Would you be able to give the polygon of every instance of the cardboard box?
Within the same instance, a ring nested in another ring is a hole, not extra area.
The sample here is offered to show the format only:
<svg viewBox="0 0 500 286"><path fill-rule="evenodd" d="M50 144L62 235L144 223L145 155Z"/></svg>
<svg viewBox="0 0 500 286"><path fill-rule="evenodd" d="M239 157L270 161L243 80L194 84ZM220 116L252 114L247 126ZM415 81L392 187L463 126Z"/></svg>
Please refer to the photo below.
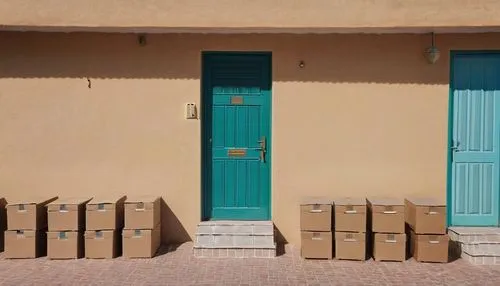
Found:
<svg viewBox="0 0 500 286"><path fill-rule="evenodd" d="M2 233L3 234L7 228L7 216L6 207L7 203L5 199L0 197L0 233ZM0 251L3 251L4 249L4 235L0 235Z"/></svg>
<svg viewBox="0 0 500 286"><path fill-rule="evenodd" d="M120 255L121 241L119 231L113 230L99 230L97 231L85 231L85 257L88 258L108 258L106 259L114 258Z"/></svg>
<svg viewBox="0 0 500 286"><path fill-rule="evenodd" d="M125 202L125 224L124 228L129 230L136 229L153 229L160 224L161 218L161 198L157 196L141 196L143 197L128 198Z"/></svg>
<svg viewBox="0 0 500 286"><path fill-rule="evenodd" d="M75 259L82 258L84 253L83 244L84 244L82 231L48 231L47 234L47 255L49 259Z"/></svg>
<svg viewBox="0 0 500 286"><path fill-rule="evenodd" d="M411 231L410 246L410 252L413 257L420 262L436 262L447 263L449 256L449 239L448 234L442 235L417 234L413 231Z"/></svg>
<svg viewBox="0 0 500 286"><path fill-rule="evenodd" d="M403 199L387 198L371 198L367 199L368 205L368 219L370 228L372 232L381 233L398 233L402 234L405 233L405 203Z"/></svg>
<svg viewBox="0 0 500 286"><path fill-rule="evenodd" d="M123 240L123 256L129 258L149 258L154 257L161 243L161 224L158 224L155 228L151 229L124 229L122 234Z"/></svg>
<svg viewBox="0 0 500 286"><path fill-rule="evenodd" d="M366 209L366 199L356 198L339 198L334 201L335 217L335 231L360 232L366 232L367 228Z"/></svg>
<svg viewBox="0 0 500 286"><path fill-rule="evenodd" d="M301 231L301 255L303 258L324 259L332 259L333 255L333 239L332 232L319 232Z"/></svg>
<svg viewBox="0 0 500 286"><path fill-rule="evenodd" d="M300 208L301 209L300 218L300 229L303 231L326 231L330 232L332 229L332 203L330 199L324 198L306 198L302 200Z"/></svg>
<svg viewBox="0 0 500 286"><path fill-rule="evenodd" d="M44 230L8 230L4 232L5 236L5 258L35 258L47 255L46 254L46 248L47 244L46 233Z"/></svg>
<svg viewBox="0 0 500 286"><path fill-rule="evenodd" d="M433 199L425 198L413 198L405 200L406 212L406 221L416 234L446 234L446 208L445 204Z"/></svg>
<svg viewBox="0 0 500 286"><path fill-rule="evenodd" d="M406 261L406 251L407 237L405 233L397 233L393 234L383 233L375 233L373 240L373 256L374 260L379 261Z"/></svg>
<svg viewBox="0 0 500 286"><path fill-rule="evenodd" d="M85 204L92 198L59 198L59 199L48 204L48 227L49 231L82 231L85 227Z"/></svg>
<svg viewBox="0 0 500 286"><path fill-rule="evenodd" d="M115 196L117 197L105 198L94 198L87 204L86 209L86 230L122 230L124 223L124 204L126 197L124 196Z"/></svg>
<svg viewBox="0 0 500 286"><path fill-rule="evenodd" d="M9 201L7 208L8 230L39 230L47 228L47 204L57 199L57 197L46 197L38 198L34 197L29 199L13 201Z"/></svg>
<svg viewBox="0 0 500 286"><path fill-rule="evenodd" d="M367 233L361 232L339 232L335 231L335 255L336 259L356 260L360 260L362 261L366 260L367 252L367 242L366 244L367 237Z"/></svg>

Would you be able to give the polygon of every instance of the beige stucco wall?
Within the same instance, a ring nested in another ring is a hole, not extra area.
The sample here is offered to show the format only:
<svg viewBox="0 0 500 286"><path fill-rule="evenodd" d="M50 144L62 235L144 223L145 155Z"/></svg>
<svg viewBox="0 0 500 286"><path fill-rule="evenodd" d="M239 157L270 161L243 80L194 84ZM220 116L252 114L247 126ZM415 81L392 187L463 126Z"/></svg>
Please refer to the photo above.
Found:
<svg viewBox="0 0 500 286"><path fill-rule="evenodd" d="M149 36L146 47L140 47L135 36L130 34L54 33L25 33L5 32L0 34L0 159L0 194L12 199L31 194L57 194L63 196L106 194L154 194L163 196L169 208L163 207L164 241L183 241L193 234L200 219L200 120L184 120L184 103L191 102L200 103L200 51L205 50L261 50L273 52L273 120L272 213L274 222L284 238L290 243L299 244L299 200L304 195L385 195L404 196L417 193L445 200L449 49L500 49L499 34L437 35L437 45L442 49L442 59L435 65L428 65L421 53L430 41L425 35L202 35L170 34ZM307 64L303 70L297 67L301 59ZM92 84L89 90L87 76Z"/></svg>
<svg viewBox="0 0 500 286"><path fill-rule="evenodd" d="M418 27L451 27L462 26L469 27L500 26L500 2L496 0L338 0L316 0L300 1L278 0L136 0L89 0L85 1L69 0L2 0L0 4L0 25L11 26L84 27L109 27L190 28L309 28L313 27L317 28Z"/></svg>

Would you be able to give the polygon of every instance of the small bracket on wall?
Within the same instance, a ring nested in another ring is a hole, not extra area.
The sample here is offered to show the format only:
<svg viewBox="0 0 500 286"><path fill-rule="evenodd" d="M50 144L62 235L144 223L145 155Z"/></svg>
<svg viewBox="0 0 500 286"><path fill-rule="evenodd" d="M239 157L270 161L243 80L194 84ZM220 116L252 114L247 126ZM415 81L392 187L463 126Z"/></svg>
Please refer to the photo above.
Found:
<svg viewBox="0 0 500 286"><path fill-rule="evenodd" d="M140 46L146 46L147 42L146 35L145 35L141 34L143 35L138 35L138 42Z"/></svg>
<svg viewBox="0 0 500 286"><path fill-rule="evenodd" d="M197 119L197 111L196 104L194 103L187 103L186 106L185 111L185 115L186 119Z"/></svg>

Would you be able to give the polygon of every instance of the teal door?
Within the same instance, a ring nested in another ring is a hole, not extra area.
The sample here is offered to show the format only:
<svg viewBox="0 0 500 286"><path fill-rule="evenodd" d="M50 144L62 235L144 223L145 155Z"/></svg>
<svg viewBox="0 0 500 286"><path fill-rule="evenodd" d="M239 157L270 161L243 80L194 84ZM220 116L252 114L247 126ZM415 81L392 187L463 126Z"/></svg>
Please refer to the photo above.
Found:
<svg viewBox="0 0 500 286"><path fill-rule="evenodd" d="M450 120L452 121L449 152L451 166L450 223L455 226L497 226L499 222L499 202L500 122L500 54L482 53L452 53L451 85L451 100L452 106Z"/></svg>
<svg viewBox="0 0 500 286"><path fill-rule="evenodd" d="M204 188L203 193L204 219L221 220L270 220L270 172L271 154L270 150L271 136L270 128L271 114L271 53L224 53L208 52L203 54L203 131L204 161L203 166Z"/></svg>

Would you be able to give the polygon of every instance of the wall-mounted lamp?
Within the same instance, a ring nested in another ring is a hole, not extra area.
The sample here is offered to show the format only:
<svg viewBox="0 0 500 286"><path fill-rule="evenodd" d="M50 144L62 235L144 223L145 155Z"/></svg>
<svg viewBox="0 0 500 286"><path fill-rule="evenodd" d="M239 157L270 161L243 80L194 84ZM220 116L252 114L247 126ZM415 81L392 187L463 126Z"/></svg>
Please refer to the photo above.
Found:
<svg viewBox="0 0 500 286"><path fill-rule="evenodd" d="M298 68L304 68L305 66L305 62L304 61L300 61L298 66L300 67Z"/></svg>
<svg viewBox="0 0 500 286"><path fill-rule="evenodd" d="M431 33L432 39L431 46L425 50L425 56L429 63L432 64L436 63L440 57L440 53L439 49L435 46L435 35L433 32Z"/></svg>
<svg viewBox="0 0 500 286"><path fill-rule="evenodd" d="M145 46L147 43L146 36L144 35L139 35L138 38L138 42L140 46Z"/></svg>

